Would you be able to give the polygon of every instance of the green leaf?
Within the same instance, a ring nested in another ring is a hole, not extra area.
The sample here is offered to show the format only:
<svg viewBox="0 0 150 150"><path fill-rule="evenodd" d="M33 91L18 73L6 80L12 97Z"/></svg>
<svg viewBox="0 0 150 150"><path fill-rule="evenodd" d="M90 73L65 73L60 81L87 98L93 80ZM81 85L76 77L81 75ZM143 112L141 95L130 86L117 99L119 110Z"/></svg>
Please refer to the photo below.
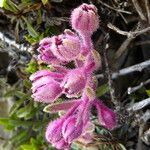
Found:
<svg viewBox="0 0 150 150"><path fill-rule="evenodd" d="M6 93L5 92L5 97L16 96L21 99L17 100L16 101L11 108L9 112L9 116L12 116L23 103L25 100L30 99L30 94L26 94L20 91L13 90L9 91Z"/></svg>
<svg viewBox="0 0 150 150"><path fill-rule="evenodd" d="M31 144L34 145L39 145L39 141L34 139L35 138L31 138L30 141Z"/></svg>
<svg viewBox="0 0 150 150"><path fill-rule="evenodd" d="M31 138L30 141L30 143L26 144L24 144L20 146L22 150L40 150L40 145L41 143L38 138L36 141L34 138Z"/></svg>
<svg viewBox="0 0 150 150"><path fill-rule="evenodd" d="M95 94L99 97L103 95L109 91L109 87L108 84L103 84L103 85L97 88L97 94Z"/></svg>
<svg viewBox="0 0 150 150"><path fill-rule="evenodd" d="M25 119L27 120L33 118L34 118L34 115L35 117L38 109L32 108L31 107L30 113L26 114Z"/></svg>
<svg viewBox="0 0 150 150"><path fill-rule="evenodd" d="M38 14L37 23L38 25L42 23L42 14L41 9L38 10Z"/></svg>
<svg viewBox="0 0 150 150"><path fill-rule="evenodd" d="M18 8L16 4L10 0L4 0L3 5L3 6L5 9L10 11L14 13L17 13L19 9Z"/></svg>
<svg viewBox="0 0 150 150"><path fill-rule="evenodd" d="M7 91L4 95L4 97L10 97L15 95L16 89L11 90Z"/></svg>
<svg viewBox="0 0 150 150"><path fill-rule="evenodd" d="M34 107L36 108L40 106L42 104L37 103L39 102L34 101L33 106Z"/></svg>
<svg viewBox="0 0 150 150"><path fill-rule="evenodd" d="M23 118L30 114L32 109L32 108L30 104L29 104L24 107L19 109L16 114L18 118Z"/></svg>
<svg viewBox="0 0 150 150"><path fill-rule="evenodd" d="M32 60L28 63L28 67L26 69L27 72L30 73L35 73L38 69L38 64L33 60Z"/></svg>
<svg viewBox="0 0 150 150"><path fill-rule="evenodd" d="M47 0L41 0L44 6L48 1L49 0Z"/></svg>
<svg viewBox="0 0 150 150"><path fill-rule="evenodd" d="M16 126L15 125L10 123L10 119L8 118L0 118L0 125L3 125L6 130L13 130Z"/></svg>
<svg viewBox="0 0 150 150"><path fill-rule="evenodd" d="M9 121L9 118L0 118L0 125L7 125Z"/></svg>
<svg viewBox="0 0 150 150"><path fill-rule="evenodd" d="M23 20L21 19L19 19L19 24L22 29L25 29L25 24Z"/></svg>
<svg viewBox="0 0 150 150"><path fill-rule="evenodd" d="M32 145L23 144L25 145L21 145L21 149L24 150L35 150Z"/></svg>
<svg viewBox="0 0 150 150"><path fill-rule="evenodd" d="M32 129L37 132L42 128L43 124L42 125L41 127L41 122L35 122L37 123L33 125Z"/></svg>
<svg viewBox="0 0 150 150"><path fill-rule="evenodd" d="M55 26L51 26L48 24L46 29L44 33L44 37L49 36L51 36L55 34L60 34L60 32L59 28ZM48 23L48 19L47 22L45 23Z"/></svg>
<svg viewBox="0 0 150 150"><path fill-rule="evenodd" d="M126 150L125 146L120 143L119 144L119 145L121 149L122 150Z"/></svg>
<svg viewBox="0 0 150 150"><path fill-rule="evenodd" d="M24 93L21 91L15 91L15 95L19 98L22 99L23 97L24 100L30 97L29 96L29 95L25 93Z"/></svg>
<svg viewBox="0 0 150 150"><path fill-rule="evenodd" d="M0 6L1 8L5 5L6 1L7 0L1 0L0 2Z"/></svg>
<svg viewBox="0 0 150 150"><path fill-rule="evenodd" d="M30 89L32 85L30 81L28 80L24 80L23 83L26 88Z"/></svg>
<svg viewBox="0 0 150 150"><path fill-rule="evenodd" d="M22 127L26 127L31 125L34 123L31 121L23 121L15 119L9 118L0 118L0 125L2 125L6 128L4 129L12 130L17 127L21 126Z"/></svg>
<svg viewBox="0 0 150 150"><path fill-rule="evenodd" d="M4 95L4 97L8 97L17 96L17 97L22 99L23 97L25 99L29 97L29 95L22 92L23 91L19 91L16 89L12 89L14 90L8 90Z"/></svg>
<svg viewBox="0 0 150 150"><path fill-rule="evenodd" d="M19 100L14 103L14 104L11 108L9 114L9 116L13 115L21 105L22 104L24 100L22 99Z"/></svg>
<svg viewBox="0 0 150 150"><path fill-rule="evenodd" d="M150 97L150 90L146 90L147 95Z"/></svg>
<svg viewBox="0 0 150 150"><path fill-rule="evenodd" d="M21 131L19 131L16 135L12 137L11 142L15 144L16 145L18 145L22 143L28 139L29 133L25 130Z"/></svg>
<svg viewBox="0 0 150 150"><path fill-rule="evenodd" d="M30 35L35 38L39 36L39 35L32 26L29 22L25 17L22 17L25 22L27 25L27 29Z"/></svg>

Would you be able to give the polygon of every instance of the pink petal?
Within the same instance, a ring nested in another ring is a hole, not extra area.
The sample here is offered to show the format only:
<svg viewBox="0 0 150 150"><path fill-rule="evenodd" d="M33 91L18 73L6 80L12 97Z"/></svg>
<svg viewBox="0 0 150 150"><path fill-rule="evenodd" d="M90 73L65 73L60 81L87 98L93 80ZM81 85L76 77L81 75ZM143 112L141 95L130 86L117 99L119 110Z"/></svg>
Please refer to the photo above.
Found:
<svg viewBox="0 0 150 150"><path fill-rule="evenodd" d="M51 77L55 79L59 78L63 78L64 76L64 75L56 72L52 72L48 70L42 70L38 71L35 73L31 75L29 79L32 81L34 81L42 77L47 76Z"/></svg>
<svg viewBox="0 0 150 150"><path fill-rule="evenodd" d="M96 107L98 114L99 123L103 126L111 130L111 129L115 128L117 123L116 120L116 115L112 110L107 107L102 103L99 101L96 102Z"/></svg>
<svg viewBox="0 0 150 150"><path fill-rule="evenodd" d="M60 111L65 111L69 109L74 105L77 103L81 103L81 100L76 100L78 99L75 100L67 101L59 103L50 104L44 108L44 111L50 113L58 113Z"/></svg>
<svg viewBox="0 0 150 150"><path fill-rule="evenodd" d="M51 83L49 84L41 86L43 87L38 88L36 92L34 93L33 93L32 97L33 97L35 101L41 101L39 102L49 103L55 101L60 95L62 90L61 89L58 83Z"/></svg>

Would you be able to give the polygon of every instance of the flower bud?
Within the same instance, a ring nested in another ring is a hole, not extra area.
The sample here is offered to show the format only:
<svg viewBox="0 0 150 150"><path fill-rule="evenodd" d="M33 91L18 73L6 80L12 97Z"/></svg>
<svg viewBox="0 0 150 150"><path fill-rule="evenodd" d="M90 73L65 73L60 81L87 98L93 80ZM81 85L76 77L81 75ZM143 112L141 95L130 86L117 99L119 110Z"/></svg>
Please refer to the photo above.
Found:
<svg viewBox="0 0 150 150"><path fill-rule="evenodd" d="M68 117L64 122L62 128L62 133L65 140L69 143L70 143L75 139L79 137L82 133L83 129L83 123L82 119L80 122L77 122L78 118L77 119L77 115L75 115Z"/></svg>
<svg viewBox="0 0 150 150"><path fill-rule="evenodd" d="M90 104L88 100L85 99L81 99L83 100L78 105L74 111L74 113L72 110L72 114L68 115L65 120L62 127L62 133L65 140L69 143L70 143L75 140L79 138L83 133L84 135L87 130L87 125L89 122L89 114Z"/></svg>
<svg viewBox="0 0 150 150"><path fill-rule="evenodd" d="M55 101L60 95L62 91L61 86L60 88L60 83L55 80L57 79L61 79L62 76L60 74L54 73L51 72L46 70L41 70L43 71L39 71L31 76L30 79L32 82L33 80L32 87L32 94L33 92L32 97L33 97L35 101L41 101L39 102L49 103Z"/></svg>
<svg viewBox="0 0 150 150"><path fill-rule="evenodd" d="M58 59L57 59L51 51L52 38L44 38L44 39L40 41L39 45L40 45L38 49L39 55L38 56L38 60L40 60L48 64L59 64L62 62Z"/></svg>
<svg viewBox="0 0 150 150"><path fill-rule="evenodd" d="M71 117L75 115L73 114L77 111L78 107L78 105L79 107L81 103L80 101L76 103L74 103L74 104L67 112L64 116L50 123L49 124L46 130L45 136L48 142L49 142L55 147L58 149L66 149L70 147L70 142L69 144L63 136L63 132L65 132L62 130L66 129L62 126L64 126L64 122L68 120L69 118L73 118ZM67 125L66 122L65 124Z"/></svg>
<svg viewBox="0 0 150 150"><path fill-rule="evenodd" d="M58 119L54 121L49 123L49 125L47 127L45 135L48 142L55 142L61 139L62 137L61 132L63 121L62 119Z"/></svg>
<svg viewBox="0 0 150 150"><path fill-rule="evenodd" d="M61 86L63 90L63 91L66 95L68 98L73 97L78 97L80 93L81 93L85 86L86 82L86 76L84 72L84 69L82 68L76 68L78 69L70 70L68 73L64 78L63 83L62 81Z"/></svg>
<svg viewBox="0 0 150 150"><path fill-rule="evenodd" d="M71 24L74 30L76 30L81 35L92 35L92 33L98 29L99 25L99 19L97 11L97 9L94 5L90 4L90 5L84 3L84 4L81 5L77 8L73 10L71 17Z"/></svg>
<svg viewBox="0 0 150 150"><path fill-rule="evenodd" d="M78 36L74 33L69 30L65 30L64 33L64 34L58 36L54 36L52 41L52 45L51 49L53 53L56 57L62 61L64 61L68 62L73 60L77 58L80 52L80 40Z"/></svg>
<svg viewBox="0 0 150 150"><path fill-rule="evenodd" d="M55 72L52 72L48 70L41 70L36 72L30 76L30 80L34 82L35 81L42 77L47 76L48 76L56 80L57 79L58 80L59 79L63 79L63 78L65 74L66 73L62 73L58 72L59 73Z"/></svg>
<svg viewBox="0 0 150 150"><path fill-rule="evenodd" d="M58 149L64 149L69 147L69 144L66 142L65 141L63 137L62 136L62 131L61 133L62 127L62 125L64 120L65 119L61 118L59 119L58 119L52 122L50 122L46 130L45 136L47 141L51 143L52 145L53 146L57 148Z"/></svg>

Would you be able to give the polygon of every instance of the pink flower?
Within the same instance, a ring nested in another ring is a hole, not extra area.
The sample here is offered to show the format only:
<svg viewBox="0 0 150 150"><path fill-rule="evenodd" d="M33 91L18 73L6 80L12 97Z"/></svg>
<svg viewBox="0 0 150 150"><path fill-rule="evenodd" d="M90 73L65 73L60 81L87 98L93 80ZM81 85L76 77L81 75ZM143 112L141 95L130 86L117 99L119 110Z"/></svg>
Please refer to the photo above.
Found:
<svg viewBox="0 0 150 150"><path fill-rule="evenodd" d="M61 35L52 37L52 44L51 49L53 53L56 57L62 61L64 61L68 62L73 60L77 58L80 52L80 40L78 36L76 34L69 30L65 30L63 35L62 33Z"/></svg>
<svg viewBox="0 0 150 150"><path fill-rule="evenodd" d="M98 100L96 100L95 99L94 104L96 107L98 115L98 119L100 124L108 129L110 129L110 130L116 127L117 122L116 118L116 114L110 109L103 104L103 103Z"/></svg>
<svg viewBox="0 0 150 150"><path fill-rule="evenodd" d="M46 130L45 136L47 141L53 144L51 145L55 147L58 149L65 149L69 147L69 144L66 142L65 141L62 135L61 129L62 131L62 123L63 125L64 118L59 118L61 119L58 119L52 122L50 122Z"/></svg>
<svg viewBox="0 0 150 150"><path fill-rule="evenodd" d="M81 136L85 131L85 126L86 128L88 121L89 123L89 115L90 103L89 101L85 99L86 100L82 100L82 101L78 107L76 109L70 116L66 117L66 118L63 124L62 129L62 133L65 140L66 141L69 143L72 143L73 140L75 140Z"/></svg>
<svg viewBox="0 0 150 150"><path fill-rule="evenodd" d="M60 83L59 83L62 79L63 78L63 74L53 72L46 70L41 70L30 76L30 80L33 82L32 85L32 94L33 92L32 97L33 97L35 101L41 101L39 102L49 103L55 101L61 94L62 90L60 86Z"/></svg>
<svg viewBox="0 0 150 150"><path fill-rule="evenodd" d="M51 51L52 38L48 37L46 38L44 38L44 39L40 41L39 45L40 45L38 49L39 55L38 56L38 60L40 60L46 63L51 64L59 64L62 62L58 59L57 59Z"/></svg>
<svg viewBox="0 0 150 150"><path fill-rule="evenodd" d="M61 86L63 90L63 91L66 95L68 98L73 97L78 97L80 93L81 93L84 88L86 84L86 75L83 68L79 68L71 70L70 70L66 75L63 80L61 84Z"/></svg>
<svg viewBox="0 0 150 150"><path fill-rule="evenodd" d="M70 143L75 139L79 137L82 133L84 125L82 120L77 123L78 118L76 117L78 116L74 115L69 117L64 121L62 128L62 133L65 140L69 143Z"/></svg>
<svg viewBox="0 0 150 150"><path fill-rule="evenodd" d="M63 125L65 121L68 118L72 115L73 115L76 110L80 104L77 100L77 104L76 102L68 111L64 116L58 119L53 121L54 122L50 122L46 130L45 136L47 141L51 143L52 145L53 146L57 148L58 149L64 149L69 148L70 144L70 143L67 142L64 137L62 133L63 127Z"/></svg>
<svg viewBox="0 0 150 150"><path fill-rule="evenodd" d="M50 103L55 101L61 94L65 94L69 98L82 96L78 99L74 99L71 101L65 101L60 103L54 103L50 104L44 108L44 111L50 113L57 113L61 111L66 112L60 118L53 121L48 124L45 135L47 141L53 145L57 149L63 149L65 150L70 149L71 143L77 140L82 141L87 144L91 142L93 138L93 134L95 127L90 120L91 109L94 105L97 110L98 118L100 124L106 128L111 130L116 127L116 114L112 110L107 107L100 101L96 97L96 87L97 85L93 75L94 71L101 67L101 58L98 52L94 50L92 41L91 36L93 32L97 30L99 26L99 19L97 10L94 5L82 4L72 12L71 20L72 28L78 32L79 36L75 33L69 30L65 30L63 34L49 38L45 38L40 42L40 46L38 50L40 54L39 54L38 58L43 61L53 66L53 72L48 70L41 70L30 76L30 80L32 81L32 96L34 100L46 103ZM72 69L68 69L67 66L72 63L72 60L76 67Z"/></svg>
<svg viewBox="0 0 150 150"><path fill-rule="evenodd" d="M71 24L74 30L78 32L79 32L80 35L90 35L95 31L98 29L99 25L99 19L97 11L97 9L94 5L90 4L91 5L87 4L85 4L85 3L81 5L77 8L73 10L71 17Z"/></svg>

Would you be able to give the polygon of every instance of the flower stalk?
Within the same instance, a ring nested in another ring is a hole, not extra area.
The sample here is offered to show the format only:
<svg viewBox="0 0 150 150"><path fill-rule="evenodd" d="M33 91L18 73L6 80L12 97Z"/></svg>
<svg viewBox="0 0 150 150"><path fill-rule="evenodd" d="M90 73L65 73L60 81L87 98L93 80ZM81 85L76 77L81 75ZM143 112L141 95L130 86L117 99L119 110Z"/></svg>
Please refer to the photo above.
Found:
<svg viewBox="0 0 150 150"><path fill-rule="evenodd" d="M52 112L65 111L64 115L57 119L49 123L48 127L47 127L45 136L47 141L53 145L57 149L69 149L72 142L78 139L82 138L86 136L91 140L94 126L90 119L91 113L91 109L95 107L97 111L98 118L100 125L110 130L116 127L116 115L113 111L103 104L100 100L96 98L96 83L94 77L94 71L101 67L101 58L98 52L94 48L91 37L93 33L98 29L99 25L99 18L98 14L97 9L94 5L83 4L72 11L71 18L70 18L72 27L74 30L74 32L70 30L65 30L63 34L56 36L45 38L41 41L38 50L39 54L37 57L38 60L42 61L48 65L52 65L55 71L45 70L41 70L30 76L30 80L32 81L32 96L35 101L46 103L50 103L44 110L46 111L51 110ZM64 93L68 99L67 101L71 101L70 103L65 101L60 104L54 102ZM76 68L67 68L67 64L70 62L74 62Z"/></svg>

